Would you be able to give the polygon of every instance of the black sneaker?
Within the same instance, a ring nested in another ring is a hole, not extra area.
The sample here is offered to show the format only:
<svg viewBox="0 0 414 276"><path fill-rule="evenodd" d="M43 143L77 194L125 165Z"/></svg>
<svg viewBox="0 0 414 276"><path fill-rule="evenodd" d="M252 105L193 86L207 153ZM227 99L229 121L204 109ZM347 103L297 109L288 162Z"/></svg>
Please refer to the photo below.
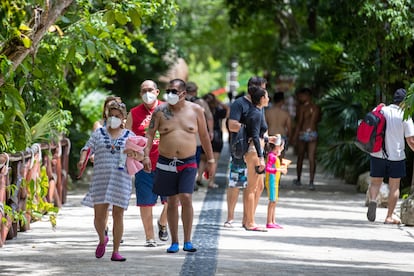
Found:
<svg viewBox="0 0 414 276"><path fill-rule="evenodd" d="M158 232L159 236L159 239L162 241L167 241L169 238L168 232L167 230L167 226L165 225L166 226L161 225L159 221L157 221L158 225L159 233Z"/></svg>

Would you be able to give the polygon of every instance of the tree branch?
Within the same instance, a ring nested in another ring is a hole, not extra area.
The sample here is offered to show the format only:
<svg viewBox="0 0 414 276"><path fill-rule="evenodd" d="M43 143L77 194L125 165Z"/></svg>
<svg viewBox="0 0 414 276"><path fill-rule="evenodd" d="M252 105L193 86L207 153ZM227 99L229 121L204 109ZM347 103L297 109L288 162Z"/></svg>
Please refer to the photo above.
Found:
<svg viewBox="0 0 414 276"><path fill-rule="evenodd" d="M32 40L32 44L30 48L26 48L21 45L17 45L13 43L9 44L9 49L3 49L2 53L6 53L7 58L12 62L13 66L13 70L17 68L29 54L37 48L45 34L48 30L50 26L54 24L59 16L64 13L65 9L70 6L73 0L67 0L53 1L55 4L49 7L49 2L50 1L46 0L46 10L41 14L40 21L34 17L33 19L36 25L30 38ZM4 85L4 76L0 75L0 87ZM33 15L36 16L36 13Z"/></svg>

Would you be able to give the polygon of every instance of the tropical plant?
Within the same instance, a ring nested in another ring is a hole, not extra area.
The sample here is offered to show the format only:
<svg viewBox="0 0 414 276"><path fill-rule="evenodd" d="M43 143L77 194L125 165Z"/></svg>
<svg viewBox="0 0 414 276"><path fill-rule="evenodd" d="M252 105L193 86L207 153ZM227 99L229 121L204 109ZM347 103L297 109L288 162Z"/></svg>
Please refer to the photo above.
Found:
<svg viewBox="0 0 414 276"><path fill-rule="evenodd" d="M327 94L322 97L319 102L322 110L323 117L318 129L320 142L318 146L318 163L326 170L334 174L335 176L344 178L349 183L355 183L359 174L369 169L369 155L359 150L354 143L356 130L358 121L361 117L362 107L355 99L356 91L348 86L329 89Z"/></svg>
<svg viewBox="0 0 414 276"><path fill-rule="evenodd" d="M38 178L34 180L32 179L28 181L24 180L22 182L22 188L27 189L28 193L26 205L26 211L31 215L32 221L41 220L46 213L49 217L49 221L54 229L56 226L56 216L59 211L59 208L54 206L54 204L49 202L45 201L45 199L48 193L49 184L49 180L47 174L45 165L40 168L40 174Z"/></svg>

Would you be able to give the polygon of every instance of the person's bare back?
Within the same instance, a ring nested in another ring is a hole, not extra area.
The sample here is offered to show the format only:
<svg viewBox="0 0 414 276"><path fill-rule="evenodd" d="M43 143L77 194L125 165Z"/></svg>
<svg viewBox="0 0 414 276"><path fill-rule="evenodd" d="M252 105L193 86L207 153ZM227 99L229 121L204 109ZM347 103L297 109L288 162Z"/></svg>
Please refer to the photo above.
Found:
<svg viewBox="0 0 414 276"><path fill-rule="evenodd" d="M318 106L312 102L308 102L302 106L300 110L298 127L300 132L309 131L317 131L317 127L318 123L320 120L320 110L319 106Z"/></svg>
<svg viewBox="0 0 414 276"><path fill-rule="evenodd" d="M268 125L268 133L271 135L280 134L283 136L289 136L290 122L291 121L289 113L278 106L274 106L265 111L265 115L266 121Z"/></svg>

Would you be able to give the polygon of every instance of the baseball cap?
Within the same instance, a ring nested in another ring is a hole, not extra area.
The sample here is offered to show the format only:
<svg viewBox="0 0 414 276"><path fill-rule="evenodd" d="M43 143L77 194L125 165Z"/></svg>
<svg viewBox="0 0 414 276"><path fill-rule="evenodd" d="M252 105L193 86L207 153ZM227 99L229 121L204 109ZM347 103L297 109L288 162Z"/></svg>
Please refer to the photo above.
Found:
<svg viewBox="0 0 414 276"><path fill-rule="evenodd" d="M398 89L397 89L394 94L393 101L393 102L399 104L397 103L401 103L404 99L406 95L406 90L402 88Z"/></svg>

